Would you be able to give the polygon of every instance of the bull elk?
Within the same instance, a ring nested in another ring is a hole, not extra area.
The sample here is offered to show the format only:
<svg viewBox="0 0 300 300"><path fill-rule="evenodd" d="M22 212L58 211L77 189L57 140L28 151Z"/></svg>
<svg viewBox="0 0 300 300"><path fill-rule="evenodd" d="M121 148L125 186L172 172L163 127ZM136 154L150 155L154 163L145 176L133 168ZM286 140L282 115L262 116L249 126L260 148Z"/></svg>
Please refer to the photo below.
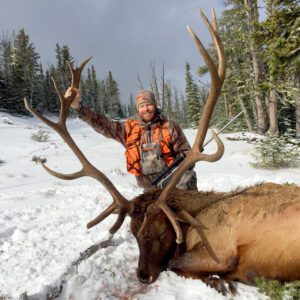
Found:
<svg viewBox="0 0 300 300"><path fill-rule="evenodd" d="M188 29L205 61L211 76L211 86L192 149L163 190L158 189L143 194L130 201L124 198L109 179L89 162L72 139L66 127L67 112L75 95L65 98L58 88L54 80L54 86L61 103L59 118L57 123L46 118L35 110L25 98L25 106L31 113L56 131L69 146L82 164L82 170L72 174L62 174L48 168L43 161L39 161L51 175L67 180L76 179L85 176L89 176L101 182L111 195L113 200L112 204L93 220L87 224L88 229L99 223L118 208L118 216L109 232L114 233L119 229L128 214L131 218L131 230L137 241L140 252L137 275L141 282L149 284L155 281L163 269L167 268L181 275L206 280L209 275L216 274L225 279L238 281L253 285L255 277L275 278L284 281L300 279L300 200L299 196L300 188L296 186L286 186L269 183L230 193L208 193L179 190L175 188L183 173L199 160L215 162L222 157L224 150L223 144L216 134L212 132L218 147L217 152L211 155L201 153L201 149L208 129L209 123L225 77L225 56L218 32L216 18L213 11L211 24L201 10L201 15L210 32L217 51L218 63L217 67L197 36L188 26ZM69 65L72 76L72 87L78 89L82 70L89 59L75 69Z"/></svg>

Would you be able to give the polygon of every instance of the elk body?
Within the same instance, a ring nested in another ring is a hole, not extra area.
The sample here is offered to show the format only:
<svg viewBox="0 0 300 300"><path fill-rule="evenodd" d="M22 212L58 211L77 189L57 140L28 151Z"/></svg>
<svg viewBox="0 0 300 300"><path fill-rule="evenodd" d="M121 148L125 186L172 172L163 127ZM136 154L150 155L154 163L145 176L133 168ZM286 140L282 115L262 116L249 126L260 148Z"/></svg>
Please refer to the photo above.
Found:
<svg viewBox="0 0 300 300"><path fill-rule="evenodd" d="M214 12L212 25L201 11L202 17L212 36L217 51L218 67L214 62L194 32L188 28L209 70L211 77L211 88L199 122L199 126L193 146L185 159L173 174L172 178L163 190L153 190L129 201L122 196L110 180L90 163L75 143L68 131L66 125L67 114L75 95L65 98L54 82L54 86L61 102L59 121L55 123L37 112L25 98L25 106L34 115L56 131L69 146L83 166L81 170L71 174L63 174L55 171L46 166L44 161L39 161L50 174L64 180L71 180L86 176L91 177L102 183L112 197L113 203L86 226L90 228L103 220L118 208L118 218L109 231L113 234L120 228L127 214L131 217L131 230L137 240L140 252L137 276L142 283L153 283L163 269L168 268L185 276L204 279L211 274L217 274L224 278L252 284L255 277L275 278L284 281L300 279L300 224L298 220L300 215L300 188L296 186L284 186L270 183L231 193L206 193L178 190L175 187L186 170L201 160L212 162L216 161L222 157L224 150L223 144L216 134L212 132L218 147L216 153L210 155L200 152L209 126L210 120L225 77L225 54L218 33L216 18ZM75 69L69 65L72 76L72 88L78 88L83 67L90 60L86 60L79 68Z"/></svg>
<svg viewBox="0 0 300 300"><path fill-rule="evenodd" d="M182 224L184 243L179 245L176 242L176 235L166 216L161 211L147 227L143 236L139 237L138 233L149 205L155 201L160 191L145 194L138 197L132 201L131 222L131 230L136 237L140 252L137 276L141 282L150 283L156 280L161 270L167 268L183 276L202 279L206 280L209 275L215 274L225 279L237 281L247 284L254 284L254 279L258 277L288 281L300 279L300 221L300 187L293 185L287 186L271 183L266 183L243 190L231 193L213 193L189 192L178 190L171 194L168 203L174 212L178 212L183 209L198 221L204 229L207 241L215 256L213 257L202 240L196 226L186 223Z"/></svg>

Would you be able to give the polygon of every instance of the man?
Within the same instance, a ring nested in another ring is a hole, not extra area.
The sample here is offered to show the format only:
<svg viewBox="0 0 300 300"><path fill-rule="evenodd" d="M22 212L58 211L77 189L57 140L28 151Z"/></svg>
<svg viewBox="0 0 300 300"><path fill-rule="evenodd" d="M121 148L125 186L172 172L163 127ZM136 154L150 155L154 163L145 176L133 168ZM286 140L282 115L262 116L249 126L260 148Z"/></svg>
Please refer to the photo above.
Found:
<svg viewBox="0 0 300 300"><path fill-rule="evenodd" d="M138 185L146 191L156 187L150 183L163 171L165 167L170 165L178 154L188 152L191 148L181 128L174 121L168 120L160 111L157 107L154 95L151 91L141 90L136 97L137 117L121 122L109 119L106 116L93 113L89 108L81 106L80 97L80 90L76 89L68 88L64 97L69 97L72 93L76 93L74 100L72 102L71 107L78 112L80 118L92 127L107 138L111 138L121 143L126 149L125 153L128 173L135 175ZM184 174L177 186L179 188L191 190L197 190L197 181L196 174L192 168Z"/></svg>

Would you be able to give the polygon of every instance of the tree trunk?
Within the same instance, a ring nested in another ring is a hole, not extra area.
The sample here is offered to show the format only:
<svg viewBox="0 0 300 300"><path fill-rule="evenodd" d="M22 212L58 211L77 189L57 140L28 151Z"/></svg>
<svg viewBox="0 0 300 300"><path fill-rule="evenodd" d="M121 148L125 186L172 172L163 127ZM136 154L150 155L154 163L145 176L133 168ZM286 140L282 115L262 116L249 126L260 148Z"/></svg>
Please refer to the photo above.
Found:
<svg viewBox="0 0 300 300"><path fill-rule="evenodd" d="M270 74L270 84L271 88L268 96L266 96L265 102L267 109L267 113L269 116L269 126L268 133L272 135L276 135L279 133L278 122L278 109L277 92L275 88L276 84L274 81L274 77ZM266 3L266 7L268 18L271 18L273 14L273 9L274 1L272 0L267 0Z"/></svg>
<svg viewBox="0 0 300 300"><path fill-rule="evenodd" d="M164 64L162 64L162 74L161 79L162 89L161 106L162 111L165 111L166 107L165 86L165 71Z"/></svg>
<svg viewBox="0 0 300 300"><path fill-rule="evenodd" d="M238 93L237 98L238 96L238 100L244 113L245 120L249 131L252 132L253 132L253 127L251 121L251 119L248 112L244 102L241 96Z"/></svg>
<svg viewBox="0 0 300 300"><path fill-rule="evenodd" d="M258 92L259 88L258 87L262 80L263 68L263 63L259 55L259 51L258 47L253 39L254 38L250 38L250 49L252 57L253 73L254 75L253 80L255 100L257 112L257 118L258 132L261 134L265 133L267 128L266 121L266 116L261 93ZM248 19L250 35L251 37L254 32L254 23L258 21L258 17L257 0L244 0L244 4L246 8Z"/></svg>
<svg viewBox="0 0 300 300"><path fill-rule="evenodd" d="M266 112L269 116L270 114L270 109L269 111L270 103L270 93L266 93L265 98L265 104Z"/></svg>
<svg viewBox="0 0 300 300"><path fill-rule="evenodd" d="M229 118L229 119L233 118L232 106L232 102L229 98L229 101L226 96L224 96L225 102L225 106L226 114Z"/></svg>
<svg viewBox="0 0 300 300"><path fill-rule="evenodd" d="M151 63L150 61L151 78L151 86L155 95L156 102L159 107L161 105L160 101L160 97L159 92L157 78L156 76L155 63Z"/></svg>
<svg viewBox="0 0 300 300"><path fill-rule="evenodd" d="M277 105L277 96L273 76L271 76L270 79L271 89L269 92L269 97L266 98L269 100L268 111L270 124L269 125L268 133L271 135L277 135L279 131L278 128L278 124Z"/></svg>
<svg viewBox="0 0 300 300"><path fill-rule="evenodd" d="M273 87L270 92L270 97L269 112L269 116L270 124L269 128L268 133L272 135L277 135L279 131L278 128L278 124L277 105L277 98L276 91Z"/></svg>
<svg viewBox="0 0 300 300"><path fill-rule="evenodd" d="M300 91L300 68L298 68L295 74L295 84L298 89L298 91L295 97L295 104L296 122L296 133L299 138L300 136Z"/></svg>

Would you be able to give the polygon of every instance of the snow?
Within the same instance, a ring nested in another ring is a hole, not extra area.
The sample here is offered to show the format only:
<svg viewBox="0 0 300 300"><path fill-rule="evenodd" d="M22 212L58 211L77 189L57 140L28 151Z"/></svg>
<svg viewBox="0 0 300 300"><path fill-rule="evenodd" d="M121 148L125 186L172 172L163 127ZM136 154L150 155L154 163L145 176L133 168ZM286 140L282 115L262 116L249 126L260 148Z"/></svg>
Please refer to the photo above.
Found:
<svg viewBox="0 0 300 300"><path fill-rule="evenodd" d="M129 229L129 217L119 231L112 238L107 231L115 220L116 215L112 215L94 228L87 230L85 224L92 219L111 203L111 197L102 185L89 178L83 178L73 181L63 181L50 176L43 168L31 161L33 155L46 157L48 166L60 172L71 173L80 170L80 164L67 146L56 133L34 118L17 118L0 112L0 138L1 142L0 159L0 185L0 298L25 299L46 299L47 295L58 295L58 299L168 299L227 299L199 280L185 279L169 271L163 272L153 285L145 285L138 282L135 272L138 258L138 248L136 242ZM252 168L249 164L255 147L245 140L237 141L226 140L227 135L220 135L225 145L225 156L216 163L199 162L195 168L198 178L198 188L202 190L229 191L235 188L249 186L259 182L268 181L282 183L286 182L300 184L300 169L262 170ZM142 192L136 185L134 177L126 173L124 150L119 144L96 133L79 119L68 120L68 127L77 144L91 162L110 178L117 188L128 200ZM238 294L234 299L265 299L266 297L258 293L256 288L238 284ZM81 253L91 246L109 239L112 244L107 245L85 260L77 261ZM50 138L48 142L39 143L31 139L31 135L41 129L49 132ZM192 144L196 130L185 130L186 136ZM214 141L205 148L205 153L212 153L216 148ZM228 298L234 298L231 294Z"/></svg>

